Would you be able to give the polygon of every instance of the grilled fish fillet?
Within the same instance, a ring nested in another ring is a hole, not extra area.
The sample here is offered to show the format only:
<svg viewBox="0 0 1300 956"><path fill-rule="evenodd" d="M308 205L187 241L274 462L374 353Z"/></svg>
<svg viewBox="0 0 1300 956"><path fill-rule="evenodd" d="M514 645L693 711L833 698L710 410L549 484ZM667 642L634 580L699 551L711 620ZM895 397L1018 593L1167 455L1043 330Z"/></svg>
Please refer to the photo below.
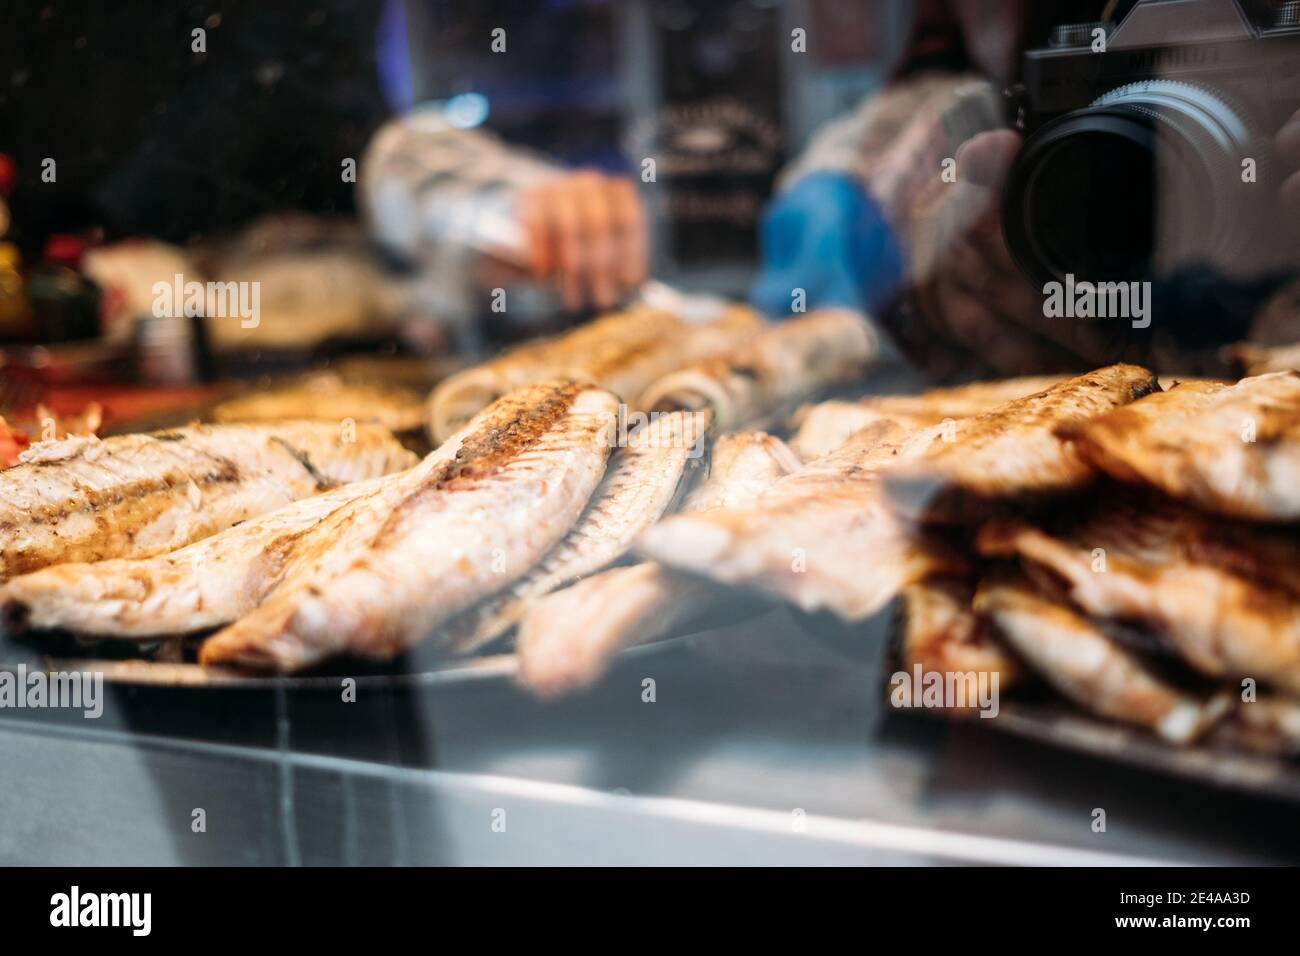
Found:
<svg viewBox="0 0 1300 956"><path fill-rule="evenodd" d="M450 617L530 570L574 524L603 474L616 419L617 398L603 389L571 383L547 383L518 389L494 403L472 422L455 454L395 496L351 502L322 522L326 535L310 553L296 557L299 567L254 611L210 638L200 650L200 662L286 671L302 669L340 652L383 660L432 635Z"/></svg>
<svg viewBox="0 0 1300 956"><path fill-rule="evenodd" d="M1155 495L1139 495L1125 502L1115 495L1066 529L1053 533L1018 522L995 522L981 529L976 546L986 555L1014 555L1048 570L1065 583L1072 601L1092 616L1140 623L1159 634L1189 665L1210 676L1237 679L1248 677L1300 694L1300 542L1285 532L1210 518Z"/></svg>
<svg viewBox="0 0 1300 956"><path fill-rule="evenodd" d="M901 591L904 620L900 662L908 673L919 665L923 674L997 674L999 692L1013 686L1021 677L1021 667L1018 661L999 644L972 608L973 586L959 579L931 578L910 585ZM903 703L911 704L912 683L902 684Z"/></svg>
<svg viewBox="0 0 1300 956"><path fill-rule="evenodd" d="M456 653L469 653L512 628L533 601L571 581L598 570L620 557L639 533L659 519L675 498L691 455L700 453L710 417L707 412L676 412L658 415L628 437L627 447L616 454L602 482L572 529L533 569L505 589L447 624L438 638Z"/></svg>
<svg viewBox="0 0 1300 956"><path fill-rule="evenodd" d="M357 426L354 442L337 423L285 422L272 425L196 425L170 431L99 439L78 437L40 444L24 453L21 464L0 473L0 580L56 563L96 561L114 557L145 556L166 552L335 485L385 474L412 466L416 458L379 426Z"/></svg>
<svg viewBox="0 0 1300 956"><path fill-rule="evenodd" d="M379 384L346 382L333 373L322 373L285 386L228 400L217 405L213 412L213 420L224 423L281 420L288 419L342 421L346 419L380 425L396 433L423 429L425 412L423 396L409 389Z"/></svg>
<svg viewBox="0 0 1300 956"><path fill-rule="evenodd" d="M667 570L654 561L612 568L536 600L521 620L517 642L520 681L540 696L555 697L595 683L619 649L650 641L670 633L718 602L720 589L712 582ZM709 478L690 495L682 510L692 512L741 506L757 497L772 481L798 468L799 463L781 441L761 432L741 432L720 437L712 452Z"/></svg>
<svg viewBox="0 0 1300 956"><path fill-rule="evenodd" d="M868 399L857 401L831 400L803 406L791 417L790 424L793 430L788 444L801 461L809 462L838 450L855 434L868 426L883 422L892 422L919 430L939 423L944 419L927 413L900 414L878 409Z"/></svg>
<svg viewBox="0 0 1300 956"><path fill-rule="evenodd" d="M900 518L881 494L881 478L896 459L908 431L894 422L883 422L859 432L841 449L776 482L756 500L743 507L672 516L647 531L638 542L639 552L664 564L728 584L754 586L776 594L811 612L826 607L845 619L861 619L881 609L902 587L926 575L956 569L961 562L941 543Z"/></svg>
<svg viewBox="0 0 1300 956"><path fill-rule="evenodd" d="M986 412L1012 401L1042 393L1069 380L1070 376L1056 375L1016 377L927 390L917 395L890 395L874 396L867 400L880 410L902 416L928 415L940 418L966 418Z"/></svg>
<svg viewBox="0 0 1300 956"><path fill-rule="evenodd" d="M664 376L642 393L637 406L646 409L709 409L714 415L719 429L727 430L760 421L830 385L860 377L879 350L875 333L862 315L842 308L817 311L771 326L729 354L699 362Z"/></svg>
<svg viewBox="0 0 1300 956"><path fill-rule="evenodd" d="M899 463L884 476L890 499L905 512L927 522L961 522L985 516L990 502L1011 498L1036 499L1081 488L1093 480L1094 470L1058 432L1157 390L1156 378L1146 369L1121 363L1063 381L1038 394L1016 399L981 414L933 427L913 437L899 453Z"/></svg>
<svg viewBox="0 0 1300 956"><path fill-rule="evenodd" d="M698 513L728 508L739 508L756 499L777 479L801 469L802 464L783 441L763 431L742 431L718 437L711 453L707 480L691 492L682 509L683 513Z"/></svg>
<svg viewBox="0 0 1300 956"><path fill-rule="evenodd" d="M277 584L286 558L308 533L345 504L401 479L399 475L353 483L301 500L168 553L148 558L57 564L14 578L0 587L0 604L8 630L59 629L99 637L140 638L189 633L228 624L256 607Z"/></svg>
<svg viewBox="0 0 1300 956"><path fill-rule="evenodd" d="M452 375L433 390L428 402L428 426L433 442L438 443L491 401L515 387L541 381L566 378L601 385L631 403L652 382L672 370L701 359L729 351L764 328L760 316L745 307L730 307L712 322L692 323L666 311L645 307L638 307L594 320L559 337L526 344L488 362Z"/></svg>
<svg viewBox="0 0 1300 956"><path fill-rule="evenodd" d="M1120 647L1069 606L1050 600L1026 582L1014 580L983 582L976 593L974 604L976 612L991 622L1010 645L1053 686L1087 711L1111 719L1144 727L1175 743L1188 743L1199 737L1230 709L1230 700L1222 696L1203 701L1163 681L1134 656Z"/></svg>
<svg viewBox="0 0 1300 956"><path fill-rule="evenodd" d="M517 645L520 682L540 697L553 699L592 685L604 674L615 655L622 649L662 639L718 602L718 586L702 579L674 573L653 562L645 562L611 568L543 597L533 605L520 623Z"/></svg>
<svg viewBox="0 0 1300 956"><path fill-rule="evenodd" d="M803 461L809 461L839 448L857 431L880 420L891 419L901 424L918 428L939 424L945 419L963 418L982 413L1012 400L1039 393L1064 380L1062 376L1034 376L930 390L916 395L872 395L852 401L832 400L802 407L792 418L790 424L795 431L789 445Z"/></svg>
<svg viewBox="0 0 1300 956"><path fill-rule="evenodd" d="M1070 430L1082 457L1120 480L1148 483L1171 495L1225 515L1268 520L1300 520L1300 371L1263 374L1230 386L1210 381L1184 382Z"/></svg>
<svg viewBox="0 0 1300 956"><path fill-rule="evenodd" d="M0 605L9 629L60 629L99 637L144 638L201 631L229 624L256 608L279 587L319 570L321 555L343 561L343 551L332 547L345 536L360 540L402 496L452 461L470 430L468 426L412 468L400 473L352 483L296 502L224 530L178 550L148 558L60 564L14 578L0 589ZM358 501L354 510L343 507Z"/></svg>

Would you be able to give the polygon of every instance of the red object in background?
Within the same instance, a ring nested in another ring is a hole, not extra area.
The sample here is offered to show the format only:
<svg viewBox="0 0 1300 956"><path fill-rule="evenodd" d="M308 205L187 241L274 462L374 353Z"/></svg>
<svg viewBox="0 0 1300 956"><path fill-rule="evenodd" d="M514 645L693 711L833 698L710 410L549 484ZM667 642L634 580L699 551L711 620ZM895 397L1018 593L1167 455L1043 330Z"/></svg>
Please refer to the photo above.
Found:
<svg viewBox="0 0 1300 956"><path fill-rule="evenodd" d="M45 259L51 263L74 269L79 267L87 248L87 242L79 236L68 234L53 234L47 240L44 252Z"/></svg>
<svg viewBox="0 0 1300 956"><path fill-rule="evenodd" d="M104 427L111 428L125 421L177 411L198 410L226 394L228 386L216 384L170 387L145 387L124 384L120 385L77 386L72 385L51 387L45 393L44 401L59 415L72 415L80 413L92 401L102 406Z"/></svg>
<svg viewBox="0 0 1300 956"><path fill-rule="evenodd" d="M0 195L7 196L11 194L17 181L17 167L13 159L8 154L0 153Z"/></svg>
<svg viewBox="0 0 1300 956"><path fill-rule="evenodd" d="M0 415L0 469L11 467L18 463L18 456L29 445L29 439L25 432L13 429L9 426L4 417Z"/></svg>

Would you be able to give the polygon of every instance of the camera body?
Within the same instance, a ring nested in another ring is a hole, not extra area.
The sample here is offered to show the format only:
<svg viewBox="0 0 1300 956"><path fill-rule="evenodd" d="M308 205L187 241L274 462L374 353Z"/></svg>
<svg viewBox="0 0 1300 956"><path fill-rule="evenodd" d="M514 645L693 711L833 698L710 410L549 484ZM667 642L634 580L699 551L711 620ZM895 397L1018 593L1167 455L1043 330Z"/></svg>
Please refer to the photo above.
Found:
<svg viewBox="0 0 1300 956"><path fill-rule="evenodd" d="M1048 46L1025 53L1017 122L1027 138L1009 176L1002 217L1013 256L1027 273L1044 280L1071 274L1097 280L1133 280L1196 262L1236 276L1279 269L1290 251L1279 247L1280 228L1272 200L1277 184L1270 156L1273 135L1300 105L1300 2L1276 3L1265 0L1139 0L1119 24L1062 24L1054 29Z"/></svg>

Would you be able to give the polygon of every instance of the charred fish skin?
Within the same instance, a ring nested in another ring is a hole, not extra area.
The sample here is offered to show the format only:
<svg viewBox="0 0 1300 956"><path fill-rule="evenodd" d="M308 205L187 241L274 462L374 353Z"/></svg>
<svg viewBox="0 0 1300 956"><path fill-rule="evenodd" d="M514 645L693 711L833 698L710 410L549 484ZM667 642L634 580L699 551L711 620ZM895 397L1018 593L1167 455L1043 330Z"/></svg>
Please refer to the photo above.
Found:
<svg viewBox="0 0 1300 956"><path fill-rule="evenodd" d="M339 652L383 660L432 635L439 625L480 598L527 572L573 525L603 474L617 412L617 398L603 389L563 381L521 388L488 408L463 440L455 455L367 519L375 523L312 568L244 618L210 638L201 648L200 662L287 671L305 668ZM364 504L345 507L349 519L366 510Z"/></svg>
<svg viewBox="0 0 1300 956"><path fill-rule="evenodd" d="M670 571L655 562L643 562L600 572L531 602L520 623L517 644L520 682L541 697L558 697L595 683L617 651L664 636L719 602L719 589L710 581ZM774 480L799 468L799 462L781 440L762 432L740 432L718 437L712 452L708 478L689 495L682 511L698 512L727 507L740 507L757 497Z"/></svg>
<svg viewBox="0 0 1300 956"><path fill-rule="evenodd" d="M453 375L434 389L427 403L428 432L435 443L444 440L458 425L512 388L551 379L569 379L596 384L631 402L653 381L675 368L730 350L759 331L764 326L758 314L744 307L730 307L712 322L692 323L659 308L637 307L600 317L559 337L526 344L492 360Z"/></svg>
<svg viewBox="0 0 1300 956"><path fill-rule="evenodd" d="M982 582L975 598L975 608L1043 678L1086 710L1107 718L1144 727L1174 743L1187 744L1199 738L1231 709L1227 698L1198 699L1166 683L1071 608L1045 597L1023 580L1009 579Z"/></svg>
<svg viewBox="0 0 1300 956"><path fill-rule="evenodd" d="M505 633L517 623L532 601L580 577L595 572L622 556L635 537L662 515L676 497L691 456L699 452L711 419L706 412L675 412L655 417L628 437L627 447L617 450L603 479L575 525L536 567L502 591L450 622L438 638L456 653L470 653Z"/></svg>
<svg viewBox="0 0 1300 956"><path fill-rule="evenodd" d="M1169 389L1075 427L1070 432L1083 456L1098 468L1123 481L1154 486L1170 496L1226 516L1267 521L1293 521L1300 518L1300 371L1283 371L1251 377L1232 385L1210 381L1181 381Z"/></svg>
<svg viewBox="0 0 1300 956"><path fill-rule="evenodd" d="M899 462L884 479L891 501L901 512L930 524L966 523L987 517L990 507L1008 499L1031 501L1047 499L1084 488L1095 478L1096 470L1082 458L1062 431L1158 390L1158 382L1149 370L1121 363L1063 381L1038 394L1013 400L984 413L921 431L899 451Z"/></svg>
<svg viewBox="0 0 1300 956"><path fill-rule="evenodd" d="M357 426L354 433L324 422L286 422L273 425L191 426L164 432L98 439L74 438L39 445L24 454L22 464L0 473L0 580L58 563L145 556L164 553L337 484L378 476L412 466L415 459L385 428Z"/></svg>

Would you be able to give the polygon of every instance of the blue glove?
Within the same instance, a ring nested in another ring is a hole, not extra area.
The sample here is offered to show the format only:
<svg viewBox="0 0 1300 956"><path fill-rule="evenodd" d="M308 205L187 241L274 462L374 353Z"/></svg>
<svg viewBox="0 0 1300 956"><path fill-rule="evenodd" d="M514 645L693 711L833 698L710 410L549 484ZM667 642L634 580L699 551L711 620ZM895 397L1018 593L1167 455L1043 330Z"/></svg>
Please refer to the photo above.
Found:
<svg viewBox="0 0 1300 956"><path fill-rule="evenodd" d="M755 306L771 316L782 317L791 313L794 289L806 290L806 309L836 305L871 312L886 304L901 285L905 274L902 250L881 209L856 180L846 174L820 170L798 180L770 203L760 224L761 271L749 295Z"/></svg>

